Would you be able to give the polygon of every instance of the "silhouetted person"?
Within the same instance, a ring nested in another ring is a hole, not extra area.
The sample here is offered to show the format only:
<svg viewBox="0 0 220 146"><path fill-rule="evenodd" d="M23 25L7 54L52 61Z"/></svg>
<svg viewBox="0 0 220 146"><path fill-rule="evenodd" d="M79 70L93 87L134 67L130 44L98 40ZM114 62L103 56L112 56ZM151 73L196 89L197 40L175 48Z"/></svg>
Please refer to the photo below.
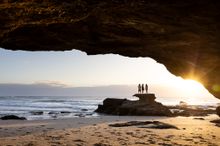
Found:
<svg viewBox="0 0 220 146"><path fill-rule="evenodd" d="M141 93L141 84L139 84L138 87L138 93Z"/></svg>
<svg viewBox="0 0 220 146"><path fill-rule="evenodd" d="M144 84L142 84L142 93L144 93Z"/></svg>
<svg viewBox="0 0 220 146"><path fill-rule="evenodd" d="M148 93L148 85L146 83L145 86L146 93Z"/></svg>

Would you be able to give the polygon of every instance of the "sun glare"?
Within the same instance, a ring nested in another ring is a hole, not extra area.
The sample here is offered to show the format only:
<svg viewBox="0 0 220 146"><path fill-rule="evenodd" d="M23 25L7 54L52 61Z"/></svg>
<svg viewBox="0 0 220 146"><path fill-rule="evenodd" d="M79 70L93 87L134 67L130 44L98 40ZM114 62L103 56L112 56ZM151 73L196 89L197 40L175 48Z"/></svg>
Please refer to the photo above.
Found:
<svg viewBox="0 0 220 146"><path fill-rule="evenodd" d="M203 90L204 90L204 86L200 83L194 80L185 80L185 82L181 85L179 86L183 88L184 88L190 92L191 92L191 94L196 96L200 95Z"/></svg>
<svg viewBox="0 0 220 146"><path fill-rule="evenodd" d="M197 81L193 80L183 80L182 78L182 81L178 80L175 84L176 88L178 88L184 92L187 97L188 102L193 105L200 104L204 102L205 102L206 98L205 98L209 93L201 83Z"/></svg>

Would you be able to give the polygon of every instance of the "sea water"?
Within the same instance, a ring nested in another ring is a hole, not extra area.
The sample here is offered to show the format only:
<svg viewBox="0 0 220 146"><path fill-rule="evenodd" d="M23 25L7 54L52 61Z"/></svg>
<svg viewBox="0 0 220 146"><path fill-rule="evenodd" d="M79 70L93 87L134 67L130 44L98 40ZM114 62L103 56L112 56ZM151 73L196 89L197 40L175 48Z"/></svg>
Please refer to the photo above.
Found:
<svg viewBox="0 0 220 146"><path fill-rule="evenodd" d="M65 96L15 96L11 97L0 97L0 117L1 117L5 115L13 115L26 117L28 120L47 119L65 118L78 117L80 116L85 117L94 116L98 116L98 114L94 112L95 110L98 106L99 103L100 105L105 98L106 97L92 97L86 96L88 97L83 97L77 96L79 97Z"/></svg>
<svg viewBox="0 0 220 146"><path fill-rule="evenodd" d="M51 119L69 118L78 117L96 117L101 115L95 112L94 112L97 108L99 104L102 104L103 100L108 97L106 96L95 97L89 96L7 96L1 97L0 95L0 117L7 115L12 115L21 116L26 118L29 120ZM137 98L131 97L123 97L123 98L127 98L131 100L137 100ZM171 104L169 105L173 105L171 101L166 103L161 100L163 104L168 105L170 102ZM120 98L122 97L110 97L113 98Z"/></svg>

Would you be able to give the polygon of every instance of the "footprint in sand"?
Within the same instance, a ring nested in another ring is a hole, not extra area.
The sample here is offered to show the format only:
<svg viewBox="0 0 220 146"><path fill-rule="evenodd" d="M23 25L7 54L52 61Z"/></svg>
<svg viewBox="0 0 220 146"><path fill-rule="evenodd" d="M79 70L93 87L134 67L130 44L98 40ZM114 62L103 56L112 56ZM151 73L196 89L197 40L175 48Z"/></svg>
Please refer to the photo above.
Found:
<svg viewBox="0 0 220 146"><path fill-rule="evenodd" d="M169 139L175 137L174 135L167 135L165 138Z"/></svg>
<svg viewBox="0 0 220 146"><path fill-rule="evenodd" d="M162 143L158 143L158 145L165 146L174 146L172 144Z"/></svg>
<svg viewBox="0 0 220 146"><path fill-rule="evenodd" d="M151 144L156 144L156 142L151 139L150 139L147 141Z"/></svg>
<svg viewBox="0 0 220 146"><path fill-rule="evenodd" d="M149 143L143 142L135 142L135 144L148 145L149 145Z"/></svg>
<svg viewBox="0 0 220 146"><path fill-rule="evenodd" d="M24 146L34 146L36 145L32 142L29 143Z"/></svg>
<svg viewBox="0 0 220 146"><path fill-rule="evenodd" d="M86 142L80 139L72 140L75 142Z"/></svg>

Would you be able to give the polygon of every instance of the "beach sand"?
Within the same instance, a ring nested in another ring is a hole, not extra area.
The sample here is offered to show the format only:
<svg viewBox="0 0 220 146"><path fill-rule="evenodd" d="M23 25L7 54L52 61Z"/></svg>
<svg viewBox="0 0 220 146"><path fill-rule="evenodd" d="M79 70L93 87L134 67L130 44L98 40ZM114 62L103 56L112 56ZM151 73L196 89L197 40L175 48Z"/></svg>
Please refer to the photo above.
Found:
<svg viewBox="0 0 220 146"><path fill-rule="evenodd" d="M198 119L194 119L194 117L174 117L170 118L154 117L119 116L103 116L94 118L83 118L65 119L49 120L27 121L0 121L0 146L33 146L37 145L42 146L109 146L140 146L147 145L176 146L189 146L193 145L204 146L220 146L220 127L215 126L210 120L219 118L213 114L212 116L204 117L204 120ZM155 120L174 125L180 129L163 129L141 128L136 126L122 127L112 127L108 125L111 123L119 123L129 121L148 121Z"/></svg>

